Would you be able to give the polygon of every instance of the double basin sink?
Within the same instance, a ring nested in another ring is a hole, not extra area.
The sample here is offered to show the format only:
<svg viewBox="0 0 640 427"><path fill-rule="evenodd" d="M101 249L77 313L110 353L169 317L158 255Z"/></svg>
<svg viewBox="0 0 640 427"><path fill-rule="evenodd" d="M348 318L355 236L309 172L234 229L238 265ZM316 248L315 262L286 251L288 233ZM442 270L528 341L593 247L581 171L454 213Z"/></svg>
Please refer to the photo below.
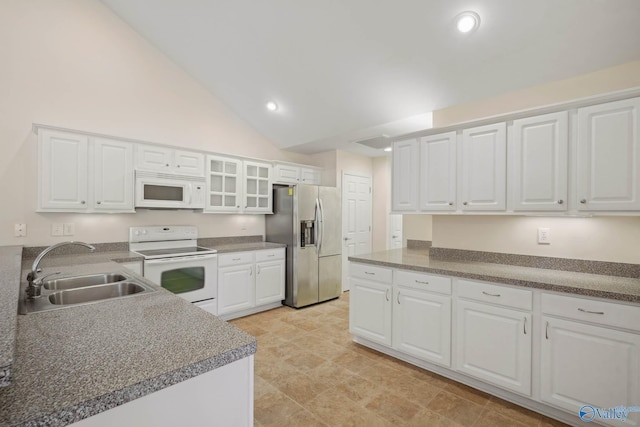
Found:
<svg viewBox="0 0 640 427"><path fill-rule="evenodd" d="M41 296L31 299L21 297L19 311L23 314L91 303L143 293L156 291L154 288L122 272L115 273L105 273L77 276L60 277L43 282Z"/></svg>

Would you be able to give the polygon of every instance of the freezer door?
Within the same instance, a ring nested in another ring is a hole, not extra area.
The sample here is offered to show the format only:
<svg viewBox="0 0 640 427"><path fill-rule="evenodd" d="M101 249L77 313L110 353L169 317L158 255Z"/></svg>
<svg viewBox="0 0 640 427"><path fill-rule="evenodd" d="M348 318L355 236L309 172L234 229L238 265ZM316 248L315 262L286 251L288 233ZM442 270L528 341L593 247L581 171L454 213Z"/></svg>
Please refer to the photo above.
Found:
<svg viewBox="0 0 640 427"><path fill-rule="evenodd" d="M342 224L341 199L337 188L331 187L318 187L318 192L320 204L320 216L321 218L319 242L320 246L319 251L319 256L328 256L341 254L342 244L341 236L342 234Z"/></svg>
<svg viewBox="0 0 640 427"><path fill-rule="evenodd" d="M338 297L341 293L342 287L341 281L342 267L341 268L342 260L341 255L333 255L335 256L319 257L319 301L324 301Z"/></svg>
<svg viewBox="0 0 640 427"><path fill-rule="evenodd" d="M294 277L294 283L291 289L287 288L287 292L285 304L294 307L301 307L319 302L318 301L318 260L315 246L303 248L295 247L295 258L296 262L293 273Z"/></svg>

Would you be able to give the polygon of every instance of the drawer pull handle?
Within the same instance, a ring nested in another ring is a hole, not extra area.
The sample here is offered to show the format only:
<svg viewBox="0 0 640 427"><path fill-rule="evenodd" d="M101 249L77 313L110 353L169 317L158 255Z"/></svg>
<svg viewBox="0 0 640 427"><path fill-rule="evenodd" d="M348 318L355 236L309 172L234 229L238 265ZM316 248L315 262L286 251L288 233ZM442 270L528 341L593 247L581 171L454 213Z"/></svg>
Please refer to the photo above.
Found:
<svg viewBox="0 0 640 427"><path fill-rule="evenodd" d="M273 254L269 254L271 255L267 255L267 257L272 257L276 256Z"/></svg>
<svg viewBox="0 0 640 427"><path fill-rule="evenodd" d="M600 311L600 312L586 310L581 308L578 308L578 311L590 314L604 315L605 313Z"/></svg>
<svg viewBox="0 0 640 427"><path fill-rule="evenodd" d="M545 339L547 339L548 341L549 337L548 331L549 329L549 323L547 320L546 324L545 333Z"/></svg>
<svg viewBox="0 0 640 427"><path fill-rule="evenodd" d="M238 261L242 258L233 258L232 261Z"/></svg>
<svg viewBox="0 0 640 427"><path fill-rule="evenodd" d="M389 289L387 289L385 293L385 295L386 301L390 301L389 296Z"/></svg>
<svg viewBox="0 0 640 427"><path fill-rule="evenodd" d="M400 298L399 300L400 296L400 292L398 292L397 297L397 303L400 304Z"/></svg>
<svg viewBox="0 0 640 427"><path fill-rule="evenodd" d="M482 291L483 294L489 296L495 297L499 297L502 295L500 294L494 294L488 293L484 291Z"/></svg>
<svg viewBox="0 0 640 427"><path fill-rule="evenodd" d="M526 330L527 323L527 319L525 316L524 321L524 333L526 336L527 332L527 328Z"/></svg>
<svg viewBox="0 0 640 427"><path fill-rule="evenodd" d="M375 273L371 272L370 272L365 271L364 273L368 275L375 275Z"/></svg>
<svg viewBox="0 0 640 427"><path fill-rule="evenodd" d="M427 281L423 281L415 280L416 283L423 284L427 284L428 286L429 282Z"/></svg>

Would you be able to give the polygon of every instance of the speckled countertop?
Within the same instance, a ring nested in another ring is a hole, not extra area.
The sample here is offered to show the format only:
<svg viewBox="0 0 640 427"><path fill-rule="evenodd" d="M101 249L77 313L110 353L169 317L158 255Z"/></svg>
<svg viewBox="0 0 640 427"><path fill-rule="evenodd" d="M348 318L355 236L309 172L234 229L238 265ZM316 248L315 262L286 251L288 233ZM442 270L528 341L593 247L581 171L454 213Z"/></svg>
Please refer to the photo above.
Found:
<svg viewBox="0 0 640 427"><path fill-rule="evenodd" d="M429 249L411 249L403 248L349 257L350 261L382 266L390 267L492 282L554 291L636 303L640 303L640 278L620 277L550 269L526 267L485 262L467 262L459 260L453 261L429 258Z"/></svg>
<svg viewBox="0 0 640 427"><path fill-rule="evenodd" d="M17 328L11 385L0 389L0 425L63 426L106 410L256 353L256 340L244 332L165 290L155 286L157 291L97 303L17 316ZM107 260L135 261L137 256L127 252L119 252L67 256L49 256L45 264L64 274L82 274L119 271L124 267Z"/></svg>
<svg viewBox="0 0 640 427"><path fill-rule="evenodd" d="M218 254L224 253L237 252L248 251L261 250L281 248L285 248L286 244L275 243L267 242L253 242L249 243L221 244L209 246L205 246L217 250Z"/></svg>
<svg viewBox="0 0 640 427"><path fill-rule="evenodd" d="M4 387L9 385L11 380L17 322L16 318L18 306L18 294L19 290L16 284L20 274L21 268L21 258L22 248L19 246L6 246L0 248L0 387Z"/></svg>

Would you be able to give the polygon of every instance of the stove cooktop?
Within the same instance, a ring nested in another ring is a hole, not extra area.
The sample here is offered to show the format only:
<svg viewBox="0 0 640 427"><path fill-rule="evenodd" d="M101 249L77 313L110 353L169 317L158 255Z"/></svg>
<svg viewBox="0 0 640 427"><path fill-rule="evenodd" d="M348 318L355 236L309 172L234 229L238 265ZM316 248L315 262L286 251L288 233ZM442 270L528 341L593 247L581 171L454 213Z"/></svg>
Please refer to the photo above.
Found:
<svg viewBox="0 0 640 427"><path fill-rule="evenodd" d="M138 253L142 255L147 259L156 258L161 258L174 257L195 255L212 254L217 252L211 249L200 247L183 247L181 248L168 248L164 249L142 250L138 250L134 252Z"/></svg>

